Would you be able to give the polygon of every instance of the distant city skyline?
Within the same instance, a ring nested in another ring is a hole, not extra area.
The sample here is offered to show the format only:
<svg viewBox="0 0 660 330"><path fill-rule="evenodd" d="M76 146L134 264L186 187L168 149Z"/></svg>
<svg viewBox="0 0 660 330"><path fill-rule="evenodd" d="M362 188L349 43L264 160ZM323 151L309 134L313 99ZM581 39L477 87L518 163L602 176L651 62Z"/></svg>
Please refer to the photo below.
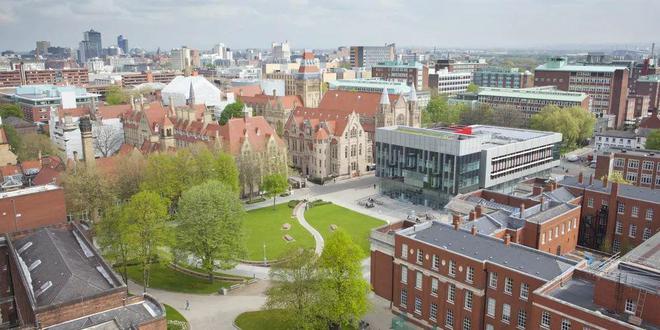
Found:
<svg viewBox="0 0 660 330"><path fill-rule="evenodd" d="M649 44L657 40L660 21L655 16L660 10L660 1L646 0L631 0L624 3L616 0L556 0L552 1L530 0L445 0L439 1L369 0L361 1L339 0L321 4L308 0L270 1L255 0L235 1L191 0L90 0L83 3L72 0L5 0L0 10L0 32L1 48L22 51L34 49L36 40L49 40L53 46L77 47L83 32L92 28L102 33L106 42L103 47L113 45L120 34L131 40L131 47L166 50L184 45L195 48L210 49L215 44L221 42L232 48L268 48L271 42L289 40L292 48L331 48L354 45L381 45L392 41L399 46L485 48L534 48L567 45Z"/></svg>

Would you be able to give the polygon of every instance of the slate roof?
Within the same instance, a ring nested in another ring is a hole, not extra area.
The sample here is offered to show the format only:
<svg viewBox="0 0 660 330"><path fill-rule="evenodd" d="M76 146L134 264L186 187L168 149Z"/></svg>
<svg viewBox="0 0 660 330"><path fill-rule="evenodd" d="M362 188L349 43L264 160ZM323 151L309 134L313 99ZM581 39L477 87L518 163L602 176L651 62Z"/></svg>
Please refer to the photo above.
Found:
<svg viewBox="0 0 660 330"><path fill-rule="evenodd" d="M339 90L330 90L325 93L318 107L319 108L332 109L336 109L351 113L350 112L354 111L362 116L373 117L376 115L379 110L382 93L358 92ZM397 94L388 94L390 104L395 104L401 96Z"/></svg>
<svg viewBox="0 0 660 330"><path fill-rule="evenodd" d="M140 303L129 305L99 313L93 314L83 318L77 319L48 328L54 330L71 330L86 329L92 327L97 326L101 329L131 329L140 324L159 316L163 315L161 307L147 300Z"/></svg>
<svg viewBox="0 0 660 330"><path fill-rule="evenodd" d="M24 276L30 285L32 294L35 299L37 307L41 307L78 301L124 286L121 282L83 237L81 233L75 229L59 228L42 228L29 235L14 242L14 246L25 267L21 268Z"/></svg>
<svg viewBox="0 0 660 330"><path fill-rule="evenodd" d="M481 234L473 235L468 231L462 229L458 231L449 225L431 221L427 228L413 230L413 226L400 232L401 234L421 241L479 261L492 263L512 269L518 272L546 280L551 280L577 264L577 262L561 257L546 253L511 242L507 247L502 240Z"/></svg>
<svg viewBox="0 0 660 330"><path fill-rule="evenodd" d="M618 195L627 198L641 200L650 202L660 204L660 193L656 190L648 188L624 184L619 184ZM602 181L594 178L591 186L587 180L583 180L582 184L578 182L578 178L573 176L565 176L564 179L558 182L561 185L593 191L599 192L610 195L613 183L608 182L607 187L603 187Z"/></svg>

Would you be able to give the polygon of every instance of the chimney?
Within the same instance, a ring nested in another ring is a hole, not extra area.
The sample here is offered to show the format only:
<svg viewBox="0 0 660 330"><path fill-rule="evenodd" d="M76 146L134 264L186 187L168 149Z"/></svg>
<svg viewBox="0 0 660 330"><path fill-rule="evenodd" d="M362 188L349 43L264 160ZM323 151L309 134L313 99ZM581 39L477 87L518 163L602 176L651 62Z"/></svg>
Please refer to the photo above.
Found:
<svg viewBox="0 0 660 330"><path fill-rule="evenodd" d="M134 96L132 95L130 95L130 102L131 110L135 110L135 103Z"/></svg>
<svg viewBox="0 0 660 330"><path fill-rule="evenodd" d="M174 98L171 94L169 97L169 111L171 116L176 116L174 102Z"/></svg>
<svg viewBox="0 0 660 330"><path fill-rule="evenodd" d="M471 234L475 236L476 236L477 232L476 227L474 224L471 228Z"/></svg>
<svg viewBox="0 0 660 330"><path fill-rule="evenodd" d="M504 244L508 246L510 243L511 238L510 234L506 234L504 237Z"/></svg>
<svg viewBox="0 0 660 330"><path fill-rule="evenodd" d="M140 111L144 111L144 100L145 100L143 95L141 94L139 99L140 105Z"/></svg>
<svg viewBox="0 0 660 330"><path fill-rule="evenodd" d="M583 172L580 172L578 176L578 183L582 184L583 182Z"/></svg>
<svg viewBox="0 0 660 330"><path fill-rule="evenodd" d="M593 180L594 174L591 174L589 178L589 185L593 185Z"/></svg>
<svg viewBox="0 0 660 330"><path fill-rule="evenodd" d="M455 213L453 213L452 216L452 223L454 227L455 230L458 230L460 226L461 221L461 217L459 214Z"/></svg>
<svg viewBox="0 0 660 330"><path fill-rule="evenodd" d="M520 208L520 218L523 219L524 219L525 205L524 203L521 203Z"/></svg>
<svg viewBox="0 0 660 330"><path fill-rule="evenodd" d="M542 194L540 197L540 211L543 211L544 209L544 197Z"/></svg>
<svg viewBox="0 0 660 330"><path fill-rule="evenodd" d="M205 110L203 114L203 123L206 124L210 124L213 120L213 113L209 109L205 109Z"/></svg>
<svg viewBox="0 0 660 330"><path fill-rule="evenodd" d="M81 134L82 142L82 146L83 156L85 163L86 167L93 167L95 164L95 154L93 138L92 131L92 122L89 117L82 117L79 122L79 126Z"/></svg>
<svg viewBox="0 0 660 330"><path fill-rule="evenodd" d="M613 181L612 186L610 193L610 196L612 196L616 198L618 195L619 184L618 182L614 182Z"/></svg>
<svg viewBox="0 0 660 330"><path fill-rule="evenodd" d="M272 92L272 96L276 96L276 89L273 89Z"/></svg>
<svg viewBox="0 0 660 330"><path fill-rule="evenodd" d="M608 184L608 177L606 174L602 179L602 184L604 188L607 188Z"/></svg>
<svg viewBox="0 0 660 330"><path fill-rule="evenodd" d="M476 212L474 211L470 211L469 215L469 219L470 221L474 221L476 218Z"/></svg>
<svg viewBox="0 0 660 330"><path fill-rule="evenodd" d="M480 218L482 216L483 212L483 207L481 205L477 205L475 208L476 218Z"/></svg>
<svg viewBox="0 0 660 330"><path fill-rule="evenodd" d="M537 196L543 193L543 187L539 186L533 186L533 196Z"/></svg>

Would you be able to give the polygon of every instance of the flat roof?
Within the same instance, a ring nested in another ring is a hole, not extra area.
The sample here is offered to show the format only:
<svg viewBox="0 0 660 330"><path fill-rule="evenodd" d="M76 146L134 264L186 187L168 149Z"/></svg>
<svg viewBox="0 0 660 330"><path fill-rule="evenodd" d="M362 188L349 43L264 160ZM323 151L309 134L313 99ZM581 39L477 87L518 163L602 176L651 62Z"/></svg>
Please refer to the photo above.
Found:
<svg viewBox="0 0 660 330"><path fill-rule="evenodd" d="M526 99L543 100L548 100L580 103L589 96L585 93L571 92L534 88L519 88L515 89L511 88L499 88L481 87L478 92L478 96L482 96L505 97Z"/></svg>
<svg viewBox="0 0 660 330"><path fill-rule="evenodd" d="M592 72L609 72L613 73L617 70L624 70L628 68L621 66L597 65L590 65L568 64L559 65L552 63L546 63L538 66L535 70L538 71L567 71L571 72L575 71Z"/></svg>
<svg viewBox="0 0 660 330"><path fill-rule="evenodd" d="M660 75L656 74L657 75L650 75L642 76L638 78L638 82L660 82Z"/></svg>
<svg viewBox="0 0 660 330"><path fill-rule="evenodd" d="M500 239L481 234L472 235L469 231L462 229L456 230L450 225L434 221L431 221L399 231L400 234L452 252L473 259L483 262L490 262L528 275L546 280L551 280L577 265L578 262L543 252L511 242L507 247Z"/></svg>
<svg viewBox="0 0 660 330"><path fill-rule="evenodd" d="M649 157L656 158L660 158L660 151L656 150L638 149L622 148L610 147L601 151L602 154L629 155Z"/></svg>
<svg viewBox="0 0 660 330"><path fill-rule="evenodd" d="M25 195L41 192L50 191L54 190L63 189L61 187L53 184L47 184L45 185L28 187L26 188L10 191L0 193L0 199L5 198L15 197Z"/></svg>
<svg viewBox="0 0 660 330"><path fill-rule="evenodd" d="M419 69L423 68L423 67L422 63L418 62L411 62L391 61L387 61L383 62L379 62L371 67L383 67L404 68L415 68Z"/></svg>

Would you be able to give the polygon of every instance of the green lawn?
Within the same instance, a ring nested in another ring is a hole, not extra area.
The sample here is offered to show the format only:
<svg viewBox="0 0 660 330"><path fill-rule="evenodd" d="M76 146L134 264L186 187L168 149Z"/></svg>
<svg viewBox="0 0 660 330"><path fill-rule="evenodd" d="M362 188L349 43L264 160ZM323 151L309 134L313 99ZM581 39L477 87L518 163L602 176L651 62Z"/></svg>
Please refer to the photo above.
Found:
<svg viewBox="0 0 660 330"><path fill-rule="evenodd" d="M165 308L166 312L166 319L168 322L167 329L170 330L179 330L183 328L177 324L173 324L169 322L172 321L177 321L184 322L188 323L184 316L171 306L166 304L163 304Z"/></svg>
<svg viewBox="0 0 660 330"><path fill-rule="evenodd" d="M266 256L268 260L279 259L285 251L291 248L298 247L313 248L315 243L312 235L308 232L298 223L297 219L291 217L293 210L285 203L278 205L274 208L271 206L254 210L247 212L244 223L245 238L247 250L247 259L254 261L262 261L264 257L264 250L263 245L266 244ZM287 233L295 239L289 243L282 238ZM287 231L282 229L283 223L289 223L292 227Z"/></svg>
<svg viewBox="0 0 660 330"><path fill-rule="evenodd" d="M264 329L275 330L286 330L291 328L291 326L287 324L280 311L274 310L264 310L262 311L246 312L239 315L236 319L235 324L243 330L260 330Z"/></svg>
<svg viewBox="0 0 660 330"><path fill-rule="evenodd" d="M199 294L206 294L217 293L223 287L228 287L232 284L221 281L215 281L211 283L205 280L190 276L184 274L173 270L165 265L155 264L151 266L150 277L150 288L159 289L168 291L188 293ZM143 285L142 276L142 271L140 266L130 266L128 269L128 278L140 285Z"/></svg>
<svg viewBox="0 0 660 330"><path fill-rule="evenodd" d="M305 213L305 218L314 228L318 230L325 239L332 233L329 225L333 224L347 232L351 237L364 251L367 256L369 253L369 236L371 229L385 224L384 221L332 204L314 206Z"/></svg>

